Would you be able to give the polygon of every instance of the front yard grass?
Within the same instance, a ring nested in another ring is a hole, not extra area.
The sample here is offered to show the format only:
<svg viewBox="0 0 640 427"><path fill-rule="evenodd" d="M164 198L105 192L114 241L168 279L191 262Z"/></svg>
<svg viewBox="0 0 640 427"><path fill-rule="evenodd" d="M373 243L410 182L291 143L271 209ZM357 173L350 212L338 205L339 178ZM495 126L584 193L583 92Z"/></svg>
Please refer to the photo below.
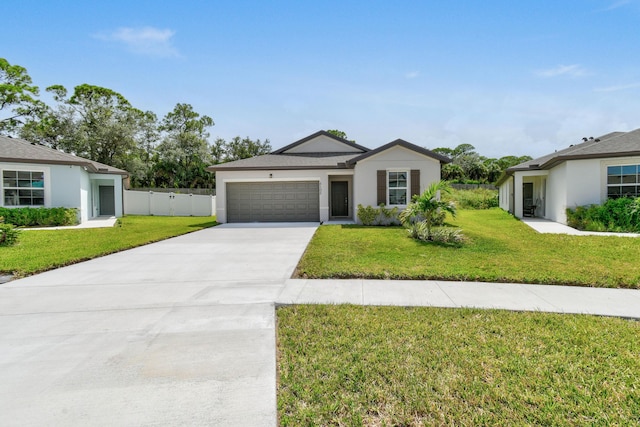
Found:
<svg viewBox="0 0 640 427"><path fill-rule="evenodd" d="M325 278L428 279L555 284L605 287L640 288L640 263L636 262L640 251L640 238L540 234L500 209L483 210L460 210L456 219L447 222L462 229L468 240L462 247L450 247L416 241L407 237L407 233L402 227L367 227L352 225L323 226L318 229L296 270L296 277Z"/></svg>
<svg viewBox="0 0 640 427"><path fill-rule="evenodd" d="M193 217L128 216L120 218L120 224L110 228L47 230L24 230L20 235L19 242L16 246L0 247L0 273L11 273L19 277L44 271L150 243L217 225L213 218Z"/></svg>
<svg viewBox="0 0 640 427"><path fill-rule="evenodd" d="M390 426L445 425L638 425L640 420L640 323L629 320L582 315L510 312L494 310L300 305L278 308L278 409L280 425Z"/></svg>

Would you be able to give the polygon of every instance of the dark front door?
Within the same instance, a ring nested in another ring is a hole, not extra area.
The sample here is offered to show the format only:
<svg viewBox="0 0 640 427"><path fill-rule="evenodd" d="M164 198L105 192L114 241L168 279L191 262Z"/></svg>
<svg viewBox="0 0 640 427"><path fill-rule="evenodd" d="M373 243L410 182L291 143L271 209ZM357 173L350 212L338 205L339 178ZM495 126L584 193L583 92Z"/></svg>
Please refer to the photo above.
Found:
<svg viewBox="0 0 640 427"><path fill-rule="evenodd" d="M535 209L533 199L533 183L523 183L523 216L533 216Z"/></svg>
<svg viewBox="0 0 640 427"><path fill-rule="evenodd" d="M100 207L99 205L100 215L115 215L115 203L114 186L99 186L99 199Z"/></svg>
<svg viewBox="0 0 640 427"><path fill-rule="evenodd" d="M349 216L348 205L348 181L331 181L331 217L345 217Z"/></svg>

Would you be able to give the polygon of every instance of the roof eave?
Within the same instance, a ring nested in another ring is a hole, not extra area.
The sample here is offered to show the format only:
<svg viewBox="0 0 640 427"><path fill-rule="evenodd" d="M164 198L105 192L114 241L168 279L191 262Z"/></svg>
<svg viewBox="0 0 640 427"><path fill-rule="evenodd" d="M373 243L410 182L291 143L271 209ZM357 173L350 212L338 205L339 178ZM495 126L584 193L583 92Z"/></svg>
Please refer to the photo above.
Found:
<svg viewBox="0 0 640 427"><path fill-rule="evenodd" d="M90 162L77 161L55 160L34 159L16 158L4 157L0 157L0 162L15 163L49 164L54 165L66 165L83 167L88 171L92 173L114 174L119 175L128 176L129 173L125 171L115 170L102 170L96 167Z"/></svg>
<svg viewBox="0 0 640 427"><path fill-rule="evenodd" d="M243 167L224 167L210 166L205 169L210 172L225 171L235 171L258 170L306 170L341 169L351 169L352 167L343 162L344 166L340 166L343 164L334 165L302 166L265 166Z"/></svg>

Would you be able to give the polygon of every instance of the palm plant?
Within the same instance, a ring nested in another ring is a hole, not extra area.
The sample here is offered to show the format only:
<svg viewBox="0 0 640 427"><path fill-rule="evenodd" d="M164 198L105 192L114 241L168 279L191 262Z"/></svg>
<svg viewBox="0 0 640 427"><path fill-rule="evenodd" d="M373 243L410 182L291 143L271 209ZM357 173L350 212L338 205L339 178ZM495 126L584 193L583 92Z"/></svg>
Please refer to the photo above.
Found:
<svg viewBox="0 0 640 427"><path fill-rule="evenodd" d="M432 183L422 194L413 196L411 203L408 204L406 209L398 216L403 225L408 228L410 233L413 238L417 238L418 234L426 232L427 240L432 240L432 228L438 224L443 213L448 213L455 218L457 212L454 203L441 201L439 197L439 192L449 193L450 189L447 181L438 181Z"/></svg>

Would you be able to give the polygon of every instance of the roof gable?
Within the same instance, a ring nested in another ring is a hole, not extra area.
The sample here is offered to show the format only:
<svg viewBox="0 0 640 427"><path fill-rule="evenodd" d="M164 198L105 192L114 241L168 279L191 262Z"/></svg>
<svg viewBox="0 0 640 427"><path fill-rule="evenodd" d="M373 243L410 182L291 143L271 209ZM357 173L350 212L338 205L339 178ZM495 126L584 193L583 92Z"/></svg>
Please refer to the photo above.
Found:
<svg viewBox="0 0 640 427"><path fill-rule="evenodd" d="M4 136L0 136L0 162L30 163L43 164L74 165L85 167L89 172L98 173L128 175L126 171L80 157L76 156L18 138L13 138Z"/></svg>
<svg viewBox="0 0 640 427"><path fill-rule="evenodd" d="M298 154L321 153L340 153L344 154L353 153L362 153L371 151L367 148L338 137L328 132L322 130L297 141L271 153L274 154Z"/></svg>
<svg viewBox="0 0 640 427"><path fill-rule="evenodd" d="M434 152L401 139L396 139L396 140L375 149L367 152L350 160L348 163L353 164L366 159L370 157L398 146L431 158L437 160L441 163L451 163L450 159Z"/></svg>

